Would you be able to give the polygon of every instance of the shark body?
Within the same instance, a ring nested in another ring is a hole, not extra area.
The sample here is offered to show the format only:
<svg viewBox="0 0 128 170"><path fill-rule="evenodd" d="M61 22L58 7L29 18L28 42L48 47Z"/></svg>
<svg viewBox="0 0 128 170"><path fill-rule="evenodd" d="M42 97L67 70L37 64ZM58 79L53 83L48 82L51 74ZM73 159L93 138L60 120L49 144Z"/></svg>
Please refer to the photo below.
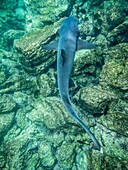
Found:
<svg viewBox="0 0 128 170"><path fill-rule="evenodd" d="M65 19L64 19L61 25L59 32L59 41L54 42L43 46L43 49L52 50L57 50L57 66L58 82L58 86L60 95L64 106L68 113L81 125L90 137L92 140L94 145L94 149L101 151L101 146L93 134L80 118L74 109L69 96L69 81L71 73L73 66L74 61L75 53L77 50L86 49L90 49L94 48L94 45L92 44L79 39L78 38L79 34L78 29L78 24L77 20L73 17L69 17Z"/></svg>

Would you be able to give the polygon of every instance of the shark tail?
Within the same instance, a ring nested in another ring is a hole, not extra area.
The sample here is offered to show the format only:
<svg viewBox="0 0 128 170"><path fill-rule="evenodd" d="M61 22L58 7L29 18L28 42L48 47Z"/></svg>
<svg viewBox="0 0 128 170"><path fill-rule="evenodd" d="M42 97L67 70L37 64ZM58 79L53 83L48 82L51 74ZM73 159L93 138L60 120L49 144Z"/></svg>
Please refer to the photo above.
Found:
<svg viewBox="0 0 128 170"><path fill-rule="evenodd" d="M94 135L84 123L77 114L72 105L70 98L62 97L62 100L65 107L69 114L81 125L90 137L93 142L93 147L96 151L97 150L101 151L102 149L100 144Z"/></svg>

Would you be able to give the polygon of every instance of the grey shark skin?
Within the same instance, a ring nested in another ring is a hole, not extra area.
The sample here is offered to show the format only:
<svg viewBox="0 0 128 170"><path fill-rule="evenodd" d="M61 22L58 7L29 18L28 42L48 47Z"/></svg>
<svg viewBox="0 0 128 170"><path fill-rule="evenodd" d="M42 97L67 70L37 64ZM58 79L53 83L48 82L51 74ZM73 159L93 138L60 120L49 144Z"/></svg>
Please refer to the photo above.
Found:
<svg viewBox="0 0 128 170"><path fill-rule="evenodd" d="M74 58L76 50L86 49L90 49L94 48L94 45L78 39L78 23L76 19L72 17L67 17L69 18L64 19L62 23L59 31L59 35L60 37L58 43L57 41L43 46L43 49L52 50L57 50L57 64L58 82L58 86L60 95L63 103L68 113L83 127L92 140L94 145L94 147L93 148L97 150L101 150L101 146L93 134L89 129L83 122L79 117L74 109L69 96L69 81L72 69L73 68Z"/></svg>

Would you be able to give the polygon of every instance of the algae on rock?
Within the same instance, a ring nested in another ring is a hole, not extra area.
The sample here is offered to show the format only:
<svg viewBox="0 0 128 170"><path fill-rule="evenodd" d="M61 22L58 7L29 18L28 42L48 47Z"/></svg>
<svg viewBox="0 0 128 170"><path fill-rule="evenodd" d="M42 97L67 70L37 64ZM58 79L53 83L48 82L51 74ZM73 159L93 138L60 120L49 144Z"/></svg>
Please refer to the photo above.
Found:
<svg viewBox="0 0 128 170"><path fill-rule="evenodd" d="M99 80L101 85L105 88L105 86L111 86L113 88L117 88L121 90L128 90L128 54L128 45L127 43L123 43L121 44L120 44L110 48L106 53L105 55L107 56L105 64L103 67L103 69L100 75L100 80Z"/></svg>
<svg viewBox="0 0 128 170"><path fill-rule="evenodd" d="M42 48L43 44L45 44L53 40L54 37L55 39L56 33L59 27L60 21L54 24L49 27L48 26L44 27L44 29L28 33L20 39L15 41L14 45L17 50L22 54L20 58L21 63L25 66L26 70L26 71L32 69L32 72L35 72L36 74L41 73L45 71L52 65L53 65L56 59L54 52L44 52L44 50ZM51 55L51 57L48 56Z"/></svg>
<svg viewBox="0 0 128 170"><path fill-rule="evenodd" d="M17 0L2 1L0 12L0 77L0 96L1 100L0 119L0 137L1 141L0 154L0 169L6 170L10 169L29 170L33 169L40 170L52 169L55 170L70 170L102 169L106 170L111 169L115 170L120 169L124 170L128 169L128 130L127 126L128 120L128 108L127 104L128 94L128 51L127 24L128 20L127 16L128 10L127 6L128 4L126 0L114 0L74 1L53 1ZM92 142L89 137L81 127L68 115L63 106L55 86L57 81L56 64L56 53L42 50L42 45L49 43L58 38L57 32L63 19L70 14L78 18L81 38L96 44L96 49L89 51L82 50L76 54L72 76L75 83L75 87L70 89L70 93L73 97L74 105L81 113L77 112L81 118L95 135L103 147L103 156L98 152L91 149ZM101 115L96 116L99 112Z"/></svg>

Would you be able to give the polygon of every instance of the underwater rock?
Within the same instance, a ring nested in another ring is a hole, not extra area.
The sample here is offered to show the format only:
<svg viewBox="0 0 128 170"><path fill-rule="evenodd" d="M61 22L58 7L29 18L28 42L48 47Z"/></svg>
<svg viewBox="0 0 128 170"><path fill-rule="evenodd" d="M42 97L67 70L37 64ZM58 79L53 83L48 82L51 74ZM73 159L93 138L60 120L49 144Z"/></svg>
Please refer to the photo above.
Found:
<svg viewBox="0 0 128 170"><path fill-rule="evenodd" d="M59 129L57 130L53 133L52 134L50 130L49 134L47 131L45 135L45 139L49 142L53 144L52 146L56 148L57 147L58 147L63 143L65 136L65 134L61 131Z"/></svg>
<svg viewBox="0 0 128 170"><path fill-rule="evenodd" d="M108 4L107 0L104 4L104 7L107 9L105 9L107 16L106 15L107 19L108 27L109 31L114 29L124 22L127 17L126 18L128 11L128 5L127 0L121 0L123 1L118 0L116 1L112 0L111 2L110 0ZM120 30L122 34L122 30L120 28ZM124 28L125 30L125 27Z"/></svg>
<svg viewBox="0 0 128 170"><path fill-rule="evenodd" d="M13 138L13 140L9 140L8 142L9 143L5 145L7 146L3 146L3 152L6 152L7 150L8 154L6 156L6 160L8 160L6 164L6 165L9 169L12 168L20 169L25 168L29 169L33 168L37 166L39 160L39 156L37 152L38 150L38 145L36 139L35 140L32 136L33 131L33 127L32 126L27 129L26 129ZM12 135L14 135L14 133L12 130ZM24 165L21 163L24 162ZM16 129L15 130L16 132Z"/></svg>
<svg viewBox="0 0 128 170"><path fill-rule="evenodd" d="M15 12L17 20L21 21L21 22L25 20L26 16L26 12L23 8L19 7L20 8L16 8Z"/></svg>
<svg viewBox="0 0 128 170"><path fill-rule="evenodd" d="M88 156L86 155L89 155L84 153L86 152L87 154L87 151L86 151L82 148L77 151L76 162L76 166L78 169L79 170L88 170Z"/></svg>
<svg viewBox="0 0 128 170"><path fill-rule="evenodd" d="M102 62L102 54L101 50L100 52L98 52L98 48L96 49L97 51L91 50L85 50L77 51L75 57L74 63L74 67L73 74L76 75L81 73L81 75L84 71L84 74L88 74L86 75L90 74L91 76L91 73L94 77L96 73L95 74L96 69L99 69Z"/></svg>
<svg viewBox="0 0 128 170"><path fill-rule="evenodd" d="M105 36L101 34L99 34L95 39L96 50L97 52L99 50L101 54L102 52L103 54L103 50L102 49L106 48L108 46L108 42ZM96 58L99 58L99 54L95 55L98 57ZM103 56L102 57L103 59ZM97 50L97 49L98 49L98 50Z"/></svg>
<svg viewBox="0 0 128 170"><path fill-rule="evenodd" d="M41 96L33 103L32 107L33 109L26 114L27 119L34 123L36 126L45 127L50 130L61 130L67 133L70 131L75 134L79 133L80 130L82 134L84 131L81 127L66 111L60 99L56 97L47 97L45 98ZM94 119L88 118L83 114L79 113L79 115L84 122L89 126L93 127L94 125ZM89 137L85 135L85 136L87 139L87 141ZM71 127L69 128L66 127Z"/></svg>
<svg viewBox="0 0 128 170"><path fill-rule="evenodd" d="M7 79L6 80L2 85L0 88L0 94L4 94L5 93L9 94L13 94L13 93L22 89L23 90L27 90L32 88L33 85L33 87L37 84L33 81L29 80L29 79L25 81L25 76L23 75L19 76L18 74L16 75L17 74L13 75L12 75ZM36 88L35 92L37 90Z"/></svg>
<svg viewBox="0 0 128 170"><path fill-rule="evenodd" d="M4 167L5 163L6 163L5 158L3 154L4 153L0 153L0 168Z"/></svg>
<svg viewBox="0 0 128 170"><path fill-rule="evenodd" d="M37 90L36 87L37 86L36 81L32 78L28 77L28 76L23 70L20 64L16 61L15 60L17 59L17 55L14 53L9 52L2 50L0 50L0 60L1 58L0 67L0 73L1 77L0 84L0 94L14 94L14 92L30 89L33 85L33 94L34 92L34 88Z"/></svg>
<svg viewBox="0 0 128 170"><path fill-rule="evenodd" d="M127 15L128 13L127 0L96 0L92 1L88 0L84 1L62 1L26 0L10 0L2 1L0 13L0 76L0 96L1 100L0 125L0 169L5 170L11 169L26 170L44 170L48 169L59 170L88 170L86 169L97 170L101 169L108 170L124 170L128 169L128 130L127 126L128 118L127 119L128 109L127 103L128 97L128 76L127 72L128 64L127 24ZM56 52L43 51L41 46L53 41L57 38L57 32L59 28L61 20L70 14L78 18L80 31L80 37L96 45L96 50L84 50L76 52L72 77L75 83L75 91L72 87L70 95L75 99L75 109L81 118L94 134L102 146L104 153L102 154L97 151L90 149L92 144L88 136L85 132L67 113L58 95L57 88L54 87L57 78L56 67ZM27 33L22 37L22 33ZM97 113L102 114L97 116ZM10 50L9 52L4 50Z"/></svg>
<svg viewBox="0 0 128 170"><path fill-rule="evenodd" d="M9 95L3 94L5 95L0 95L0 115L3 114L7 114L15 110L16 112L16 104L13 100L12 96L10 95Z"/></svg>
<svg viewBox="0 0 128 170"><path fill-rule="evenodd" d="M3 36L6 43L9 49L12 47L13 47L13 43L15 39L19 39L20 37L24 35L25 32L21 30L15 30L11 29L9 30L6 32L5 32Z"/></svg>
<svg viewBox="0 0 128 170"><path fill-rule="evenodd" d="M72 76L71 76L73 80L77 87L83 87L91 84L95 84L95 86L98 82L98 78L101 71L103 57L102 56L102 51L99 51L101 50L97 48L96 51L92 50L85 50L77 51L75 57L73 71Z"/></svg>
<svg viewBox="0 0 128 170"><path fill-rule="evenodd" d="M3 34L8 31L11 30L15 30L15 32L18 30L23 30L21 31L25 30L26 27L24 26L26 25L25 22L25 17L24 15L24 20L22 17L22 21L17 19L18 15L21 15L19 16L23 15L23 11L18 12L20 13L16 12L17 6L17 4L18 2L14 0L8 0L10 1L5 1L1 2L0 15L0 31L1 39L4 39ZM24 3L22 0L21 1Z"/></svg>
<svg viewBox="0 0 128 170"><path fill-rule="evenodd" d="M1 71L0 74L0 78L1 76L0 81L0 85L2 85L2 83L6 81L6 75L4 71ZM1 68L0 70L2 70Z"/></svg>
<svg viewBox="0 0 128 170"><path fill-rule="evenodd" d="M18 8L23 8L24 10L26 5L25 0L18 0L17 5Z"/></svg>
<svg viewBox="0 0 128 170"><path fill-rule="evenodd" d="M109 86L113 88L117 88L121 90L127 90L128 88L128 55L128 45L127 43L123 43L118 45L117 45L111 48L108 51L107 50L105 55L108 56L110 56L106 58L105 66L104 64L103 69L100 75L100 86L101 84L104 88L108 88L106 87Z"/></svg>
<svg viewBox="0 0 128 170"><path fill-rule="evenodd" d="M95 56L94 50L80 50L82 51L77 51L75 56L74 67L74 71L73 69L74 74L77 73L75 74L79 74L80 71L82 75L83 70L86 74L86 72L88 73L89 71L91 75L92 72L92 75L95 69L95 67L97 60L98 60Z"/></svg>
<svg viewBox="0 0 128 170"><path fill-rule="evenodd" d="M112 130L113 131L114 131L120 135L125 136L127 136L128 134L128 129L127 125L128 119L128 104L127 102L120 99L117 100L119 101L116 100L112 102L111 103L109 106L108 112L106 116L102 116L101 119L98 120L98 122L102 124L102 125L108 129Z"/></svg>
<svg viewBox="0 0 128 170"><path fill-rule="evenodd" d="M120 169L124 169L124 170L128 168L127 164L128 160L128 148L127 137L120 135L114 131L110 130L109 130L106 128L101 126L100 128L102 136L102 142L103 142L105 147L104 152L102 155L95 152L92 152L92 155L87 155L89 156L88 160L90 160L91 169L99 169L101 168L106 170L111 169L115 169L113 170ZM102 129L104 130L101 130Z"/></svg>
<svg viewBox="0 0 128 170"><path fill-rule="evenodd" d="M22 63L25 68L26 71L30 72L41 73L45 71L55 62L56 58L55 52L51 51L50 52L45 50L45 51L41 48L43 44L46 44L51 41L56 37L56 33L59 27L60 21L56 23L50 26L51 27L46 27L42 30L37 30L37 31L26 34L21 39L17 40L15 40L14 45L15 48L22 54L20 58L20 62ZM49 57L50 56L52 57Z"/></svg>
<svg viewBox="0 0 128 170"><path fill-rule="evenodd" d="M81 106L82 104L82 108L83 108L89 112L92 112L90 113L98 115L102 114L105 114L108 109L107 109L109 104L112 100L116 99L116 96L113 94L107 91L103 90L102 89L102 88L95 86L91 87L89 87L81 88L77 95L79 95L80 103Z"/></svg>
<svg viewBox="0 0 128 170"><path fill-rule="evenodd" d="M75 143L72 143L68 141L69 142L63 142L61 146L61 147L58 148L56 155L58 162L58 167L59 169L63 168L64 170L65 166L68 170L69 169L72 167L75 154L73 151L74 151L75 147Z"/></svg>
<svg viewBox="0 0 128 170"><path fill-rule="evenodd" d="M54 93L55 89L55 86L53 82L48 75L44 74L40 75L37 81L39 86L39 92L42 97L46 97L49 96Z"/></svg>
<svg viewBox="0 0 128 170"><path fill-rule="evenodd" d="M1 49L11 50L14 38L19 38L21 36L22 32L23 31L24 31L26 27L25 26L25 13L24 9L25 5L24 2L25 1L21 0L23 5L18 5L18 1L14 0L10 0L6 1L1 1L0 10L0 45ZM2 43L3 41L3 45Z"/></svg>
<svg viewBox="0 0 128 170"><path fill-rule="evenodd" d="M44 143L42 142L39 146L39 156L42 166L46 167L49 168L47 167L52 167L54 165L55 161L55 157L52 152L52 148L50 144L45 142Z"/></svg>
<svg viewBox="0 0 128 170"><path fill-rule="evenodd" d="M2 140L4 136L9 130L13 125L15 120L15 112L11 112L7 114L0 114L0 143L1 145Z"/></svg>
<svg viewBox="0 0 128 170"><path fill-rule="evenodd" d="M1 5L2 9L7 9L8 12L12 11L16 6L17 4L17 0L11 0L5 1L7 0L4 1L2 0Z"/></svg>
<svg viewBox="0 0 128 170"><path fill-rule="evenodd" d="M107 40L109 41L109 45L112 46L117 44L122 43L128 42L128 31L127 33L128 27L128 20L125 21L116 27L114 27L114 29L110 32L109 32L107 36Z"/></svg>
<svg viewBox="0 0 128 170"><path fill-rule="evenodd" d="M54 23L57 19L60 19L59 15L62 15L64 13L68 13L70 9L70 2L69 4L68 0L58 1L54 0L50 1L52 0L43 1L45 0L30 1L32 0L25 0L25 3L28 5L26 6L28 13L27 11L26 26L27 31L38 29L42 29L45 25L50 25Z"/></svg>
<svg viewBox="0 0 128 170"><path fill-rule="evenodd" d="M78 5L77 9L80 23L80 35L88 41L92 40L92 41L99 35L107 35L108 27L106 15L105 16L104 11L107 12L107 9L105 9L108 5L110 3L105 4L105 1L91 1L87 0L82 3L82 5ZM99 7L96 5L99 4Z"/></svg>
<svg viewBox="0 0 128 170"><path fill-rule="evenodd" d="M65 121L64 114L63 116L64 112L65 112L63 107L58 98L55 97L43 98L35 102L34 109L28 114L27 115L27 116L30 120L36 124L42 125L41 124L46 126L49 129L56 129L60 128L64 126L66 122ZM51 109L52 107L52 111Z"/></svg>
<svg viewBox="0 0 128 170"><path fill-rule="evenodd" d="M104 140L102 140L104 144L104 146L107 146L104 152L104 154L103 158L105 158L105 161L103 165L101 166L111 167L117 169L118 166L121 169L127 169L128 167L126 162L128 162L128 140L126 135L125 137L125 134L119 132L119 129L111 129L111 126L110 128L106 128L104 127L102 131L102 139ZM108 161L110 161L111 162L110 165L107 165ZM117 162L116 163L114 166L112 163L113 162ZM116 121L114 120L116 119L112 120L112 121ZM113 161L110 160L113 159Z"/></svg>
<svg viewBox="0 0 128 170"><path fill-rule="evenodd" d="M25 94L19 95L18 93L17 101L19 104L19 97L21 101L20 105L24 107L20 107L15 116L16 125L17 125L20 130L20 131L24 129L30 125L27 124L31 124L30 123L27 118L26 116L27 112L28 114L32 109L33 102L32 99L28 97L28 95L25 96ZM27 101L29 102L25 103L27 99ZM31 105L29 104L27 103L31 103ZM24 96L24 100L23 98ZM14 132L13 134L15 134Z"/></svg>

